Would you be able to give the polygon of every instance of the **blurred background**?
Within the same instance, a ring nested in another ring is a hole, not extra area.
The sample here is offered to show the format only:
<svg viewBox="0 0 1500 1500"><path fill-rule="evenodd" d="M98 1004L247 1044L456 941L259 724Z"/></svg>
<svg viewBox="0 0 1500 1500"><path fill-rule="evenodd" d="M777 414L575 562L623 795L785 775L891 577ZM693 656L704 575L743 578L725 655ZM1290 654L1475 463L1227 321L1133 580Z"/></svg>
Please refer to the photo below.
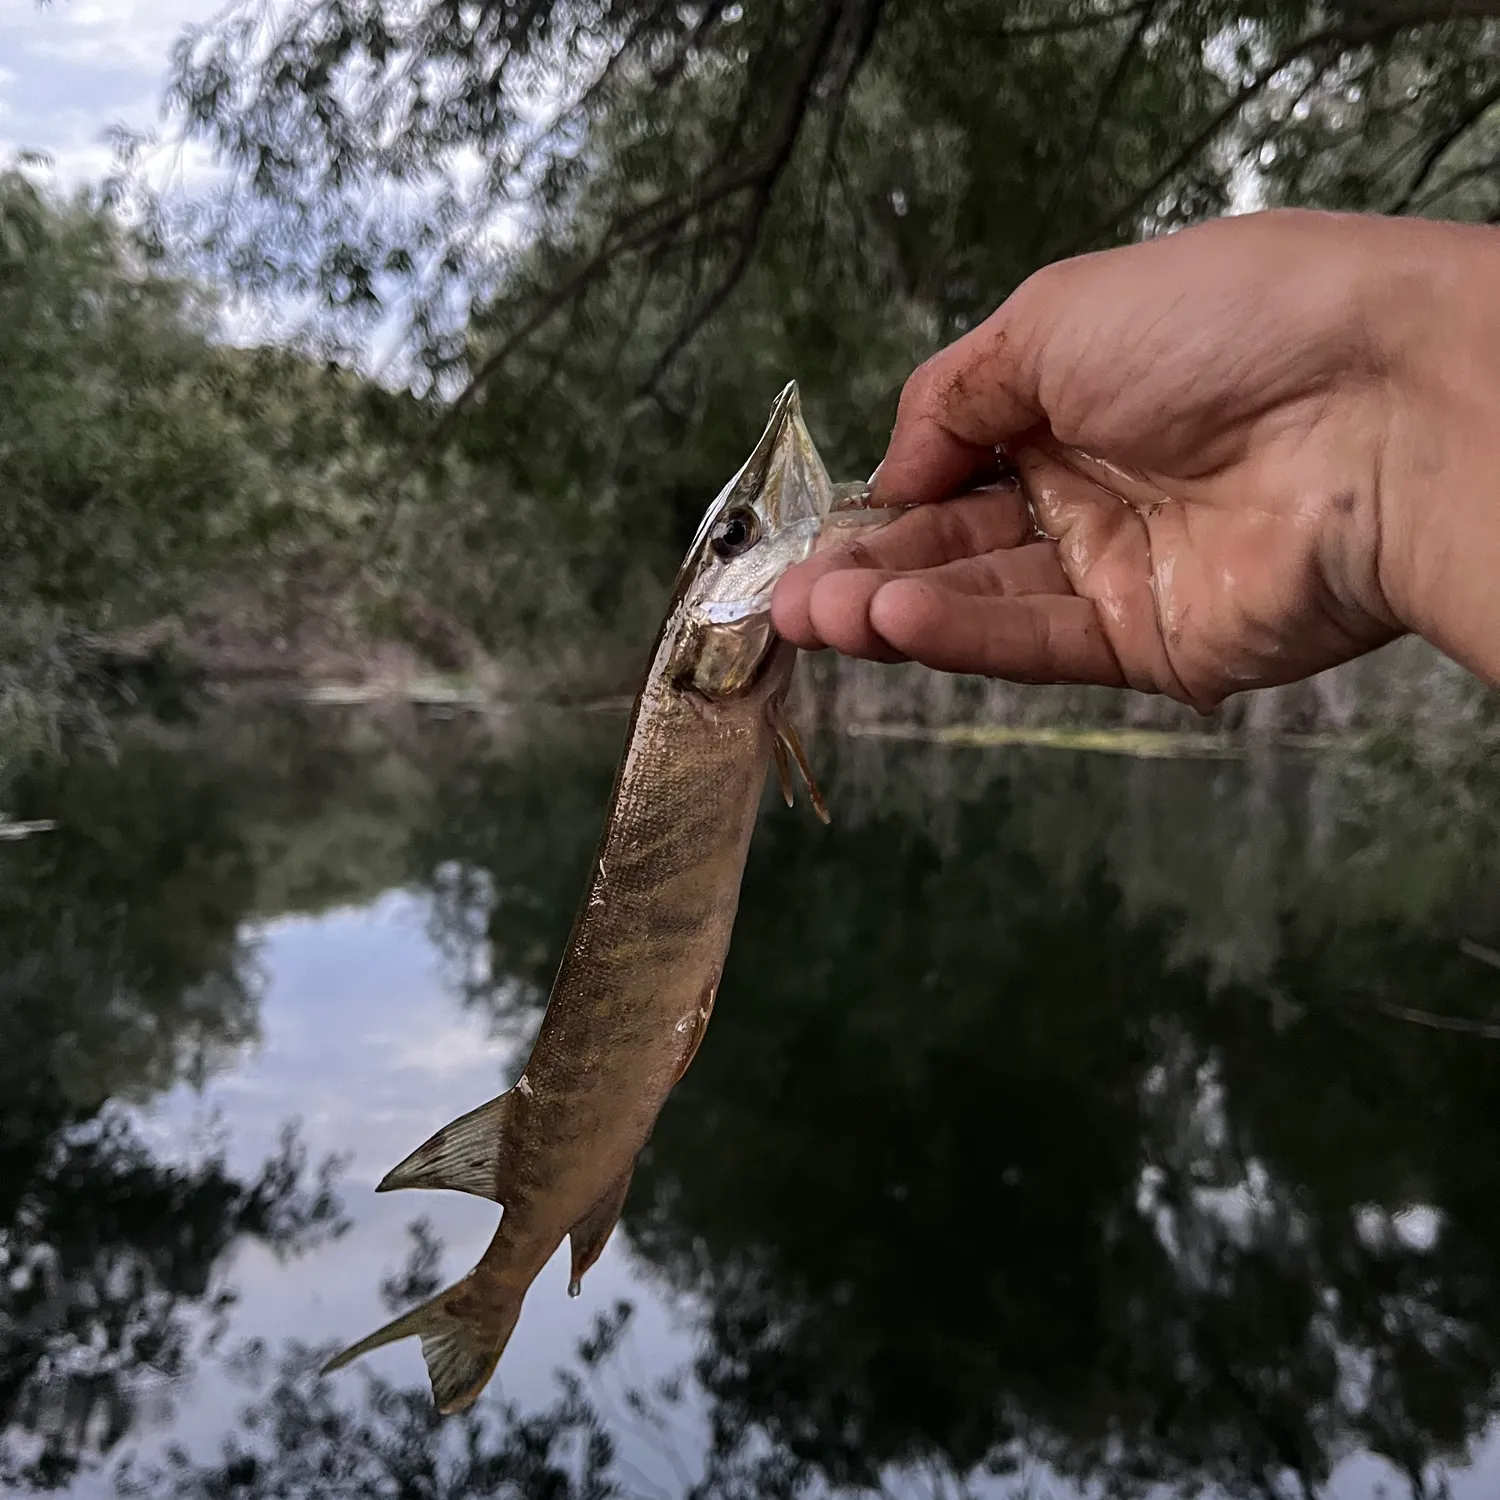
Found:
<svg viewBox="0 0 1500 1500"><path fill-rule="evenodd" d="M1 714L13 727L86 700L89 673L142 666L215 678L405 685L432 678L494 697L628 693L686 536L756 435L772 395L792 375L802 383L811 428L837 478L865 476L880 456L902 382L918 361L988 314L1028 272L1051 259L1258 205L1300 203L1485 220L1499 212L1496 8L1489 0L1373 0L1353 5L799 0L754 5L616 0L490 3L71 0L35 8L16 2L0 25L0 130L11 153L0 200L5 607ZM817 696L844 717L927 721L1110 718L1185 723L1171 707L1115 694L1035 693L827 663ZM1314 684L1236 700L1219 714L1225 726L1346 728L1466 697L1467 683L1407 643Z"/></svg>
<svg viewBox="0 0 1500 1500"><path fill-rule="evenodd" d="M373 1182L433 1128L513 1081L539 1018L602 818L630 695L687 538L791 376L836 479L874 467L906 375L1049 259L1285 202L1500 220L1500 0L1241 5L1154 0L706 0L8 0L0 17L0 1435L0 1483L12 1491L153 1496L898 1497L1489 1497L1500 1492L1500 922L1493 694L1409 640L1307 684L1232 699L1209 721L1134 694L1028 688L812 659L797 686L835 824L766 805L713 1031L660 1121L615 1238L576 1304L557 1265L538 1282L500 1376L469 1416L439 1423L412 1343L324 1383L316 1358L470 1265L494 1224L486 1204L373 1197Z"/></svg>

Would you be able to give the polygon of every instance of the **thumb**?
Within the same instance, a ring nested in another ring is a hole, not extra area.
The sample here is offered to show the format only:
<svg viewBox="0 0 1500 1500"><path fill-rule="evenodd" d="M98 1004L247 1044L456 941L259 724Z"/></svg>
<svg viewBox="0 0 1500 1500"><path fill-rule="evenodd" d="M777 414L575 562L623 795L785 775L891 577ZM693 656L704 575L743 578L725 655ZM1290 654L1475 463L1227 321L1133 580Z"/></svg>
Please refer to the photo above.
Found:
<svg viewBox="0 0 1500 1500"><path fill-rule="evenodd" d="M983 323L921 365L906 382L886 454L872 482L874 504L904 504L942 500L962 490L978 471L994 464L996 446L1016 440L1045 423L1039 395L1034 276Z"/></svg>

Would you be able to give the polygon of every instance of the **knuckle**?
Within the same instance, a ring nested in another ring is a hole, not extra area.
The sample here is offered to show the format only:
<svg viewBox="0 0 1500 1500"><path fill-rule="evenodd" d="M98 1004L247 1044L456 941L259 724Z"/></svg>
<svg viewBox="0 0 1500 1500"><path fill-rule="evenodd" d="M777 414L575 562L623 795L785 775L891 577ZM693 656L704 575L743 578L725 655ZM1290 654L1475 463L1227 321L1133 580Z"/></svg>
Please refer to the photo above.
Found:
<svg viewBox="0 0 1500 1500"><path fill-rule="evenodd" d="M898 420L933 415L940 405L940 395L944 387L943 364L945 351L941 351L926 360L915 369L904 384L898 404Z"/></svg>
<svg viewBox="0 0 1500 1500"><path fill-rule="evenodd" d="M1032 272L1014 290L1002 308L1017 327L1025 328L1035 321L1048 309L1056 306L1075 291L1079 274L1086 262L1080 258L1052 262Z"/></svg>

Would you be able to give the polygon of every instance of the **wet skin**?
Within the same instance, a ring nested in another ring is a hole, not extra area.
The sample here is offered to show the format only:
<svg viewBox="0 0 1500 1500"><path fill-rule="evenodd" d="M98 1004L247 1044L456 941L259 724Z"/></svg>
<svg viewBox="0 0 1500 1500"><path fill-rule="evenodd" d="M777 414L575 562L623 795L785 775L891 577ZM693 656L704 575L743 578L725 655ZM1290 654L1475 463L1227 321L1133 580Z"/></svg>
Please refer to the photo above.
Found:
<svg viewBox="0 0 1500 1500"><path fill-rule="evenodd" d="M1294 681L1352 658L1409 631L1420 634L1491 683L1500 682L1500 610L1492 593L1500 546L1500 230L1350 215L1279 212L1231 218L1143 244L1055 264L1028 280L991 318L920 367L905 387L888 450L874 481L876 503L931 503L858 547L817 557L782 577L772 607L778 631L800 646L1019 680L1097 683L1163 693L1205 710L1238 690ZM956 500L993 469L997 444L1014 458L1025 492L992 488Z"/></svg>

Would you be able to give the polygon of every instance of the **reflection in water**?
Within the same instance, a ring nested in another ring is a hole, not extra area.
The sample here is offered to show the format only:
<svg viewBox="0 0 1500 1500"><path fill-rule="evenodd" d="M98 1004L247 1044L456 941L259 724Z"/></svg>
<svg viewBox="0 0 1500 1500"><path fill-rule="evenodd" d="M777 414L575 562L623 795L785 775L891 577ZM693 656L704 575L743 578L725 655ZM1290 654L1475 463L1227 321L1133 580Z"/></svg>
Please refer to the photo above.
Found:
<svg viewBox="0 0 1500 1500"><path fill-rule="evenodd" d="M310 1181L305 1153L289 1128L280 1151L247 1181L230 1174L220 1152L166 1161L150 1148L118 1105L220 1067L255 1034L256 992L253 965L240 933L256 874L240 824L209 759L142 744L115 765L96 759L31 766L7 790L18 805L50 805L60 814L58 830L8 847L0 861L0 1417L0 1482L11 1487L56 1487L121 1442L144 1402L164 1403L171 1383L193 1370L195 1338L213 1336L212 1318L232 1303L232 1291L214 1283L211 1272L230 1244L249 1235L283 1252L310 1248L339 1227L330 1162Z"/></svg>
<svg viewBox="0 0 1500 1500"><path fill-rule="evenodd" d="M829 742L818 747L836 823L826 832L767 804L712 1032L659 1122L622 1221L641 1298L685 1298L694 1345L640 1374L625 1313L607 1315L578 1360L556 1345L556 1398L507 1405L500 1395L440 1426L414 1359L410 1385L317 1382L317 1349L211 1341L229 1246L248 1234L311 1250L340 1214L327 1181L311 1181L295 1144L257 1180L147 1141L134 1113L177 1079L237 1074L256 1035L261 981L247 933L273 914L362 902L389 886L422 892L449 991L502 1037L524 1040L536 1024L599 830L621 724L580 716L504 728L267 716L126 737L118 762L30 766L4 798L16 817L57 817L59 830L0 850L0 991L8 1046L0 1057L0 1380L7 1484L50 1488L170 1420L140 1417L142 1390L169 1392L230 1353L252 1401L240 1429L199 1432L177 1458L142 1456L123 1481L143 1494L640 1494L795 1497L831 1488L1016 1493L1038 1473L1119 1495L1224 1493L1373 1495L1378 1468L1393 1494L1437 1495L1443 1466L1487 1494L1500 1482L1493 1460L1465 1469L1500 1400L1500 1047L1395 1018L1400 1006L1486 1024L1500 1017L1494 835L1500 798L1477 757L1437 775L1394 759L1136 763L1100 756ZM437 1247L425 1229L387 1299L402 1308L435 1283ZM631 1455L643 1431L672 1452L648 1475ZM350 1097L347 1145L358 1144L360 1097ZM208 1342L188 1353L190 1311ZM319 1253L287 1274L316 1279Z"/></svg>
<svg viewBox="0 0 1500 1500"><path fill-rule="evenodd" d="M366 1400L351 1404L338 1384L318 1377L316 1352L294 1343L273 1362L256 1343L241 1352L240 1363L261 1390L244 1415L245 1434L231 1433L222 1456L205 1465L173 1453L161 1464L125 1466L116 1481L119 1494L141 1500L207 1500L208 1496L314 1497L343 1500L383 1500L392 1494L451 1497L532 1496L556 1500L597 1500L622 1493L616 1450L598 1400L597 1371L616 1356L631 1311L622 1303L599 1318L552 1401L532 1412L492 1396L454 1418L439 1418L425 1384L404 1388L366 1376ZM436 1272L439 1249L419 1219L413 1227L417 1243L405 1270L388 1284L382 1300L391 1314L436 1291L442 1280ZM635 1392L638 1420L657 1420L674 1403L673 1391ZM270 1441L247 1441L249 1433Z"/></svg>

